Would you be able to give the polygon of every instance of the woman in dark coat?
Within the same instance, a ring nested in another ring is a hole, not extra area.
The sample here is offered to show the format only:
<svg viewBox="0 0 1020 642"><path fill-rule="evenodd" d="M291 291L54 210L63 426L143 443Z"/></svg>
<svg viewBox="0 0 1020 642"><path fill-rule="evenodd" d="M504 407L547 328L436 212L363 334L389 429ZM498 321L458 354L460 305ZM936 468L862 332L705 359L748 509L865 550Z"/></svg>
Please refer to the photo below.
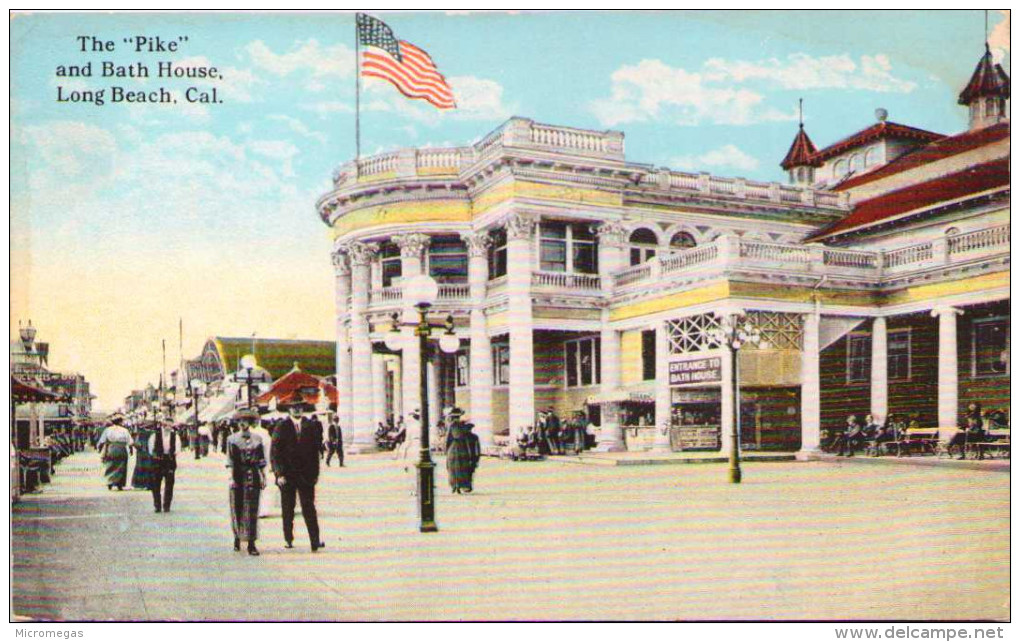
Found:
<svg viewBox="0 0 1020 642"><path fill-rule="evenodd" d="M260 496L265 486L266 451L262 439L258 434L251 432L251 428L258 420L258 415L254 411L246 410L238 413L237 418L241 425L240 431L232 434L227 440L228 466L231 470L230 489L230 508L232 528L234 535L234 550L238 552L242 540L247 541L247 551L249 555L258 556L259 552L254 544L257 538Z"/></svg>
<svg viewBox="0 0 1020 642"><path fill-rule="evenodd" d="M154 431L152 425L146 424L138 429L134 444L136 453L135 466L132 475L131 486L136 489L149 490L156 472L156 463L148 450L149 439Z"/></svg>
<svg viewBox="0 0 1020 642"><path fill-rule="evenodd" d="M451 489L453 493L471 492L473 476L480 458L480 443L478 437L472 432L473 424L460 421L463 411L455 408L450 414L451 422L446 438L446 451L448 474Z"/></svg>

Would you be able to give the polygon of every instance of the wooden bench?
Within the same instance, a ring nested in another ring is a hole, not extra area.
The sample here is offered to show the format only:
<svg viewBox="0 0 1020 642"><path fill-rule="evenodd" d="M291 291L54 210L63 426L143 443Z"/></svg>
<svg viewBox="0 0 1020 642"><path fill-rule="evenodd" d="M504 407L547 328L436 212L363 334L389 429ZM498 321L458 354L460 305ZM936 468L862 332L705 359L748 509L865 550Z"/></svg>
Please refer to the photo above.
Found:
<svg viewBox="0 0 1020 642"><path fill-rule="evenodd" d="M976 459L981 460L985 458L985 454L991 452L997 452L1001 454L1006 458L1010 458L1010 432L1008 428L1004 429L989 429L980 440L968 443L965 450L973 455Z"/></svg>
<svg viewBox="0 0 1020 642"><path fill-rule="evenodd" d="M895 449L897 458L905 454L910 455L916 452L923 454L937 455L940 449L939 430L936 428L908 428L904 433L901 439L891 443Z"/></svg>

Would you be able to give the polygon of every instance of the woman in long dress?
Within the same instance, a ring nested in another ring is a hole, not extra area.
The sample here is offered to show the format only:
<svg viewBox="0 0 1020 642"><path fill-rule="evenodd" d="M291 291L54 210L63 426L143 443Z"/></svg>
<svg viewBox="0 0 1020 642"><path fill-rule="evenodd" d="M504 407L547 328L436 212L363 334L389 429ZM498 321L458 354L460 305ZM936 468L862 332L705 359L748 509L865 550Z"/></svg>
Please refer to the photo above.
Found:
<svg viewBox="0 0 1020 642"><path fill-rule="evenodd" d="M135 456L135 465L132 475L131 486L136 489L149 490L156 472L156 462L148 451L149 436L154 432L152 426L144 425L139 428L134 442Z"/></svg>
<svg viewBox="0 0 1020 642"><path fill-rule="evenodd" d="M458 408L451 412L452 424L449 428L446 440L446 451L448 474L451 489L453 493L472 492L473 475L480 457L480 443L478 437L472 431L473 425L459 420L463 413Z"/></svg>
<svg viewBox="0 0 1020 642"><path fill-rule="evenodd" d="M112 424L103 433L97 443L97 448L102 455L102 460L105 465L104 473L108 488L122 490L127 482L127 475L129 459L132 448L133 438L130 432L122 425L123 417L115 414L111 419Z"/></svg>
<svg viewBox="0 0 1020 642"><path fill-rule="evenodd" d="M264 518L270 516L274 511L280 509L279 500L280 494L272 492L262 492L260 495L258 511L258 518ZM268 420L251 429L251 433L258 436L262 441L265 452L264 453L266 461L271 461L272 445L272 439L270 433L266 426L270 425Z"/></svg>
<svg viewBox="0 0 1020 642"><path fill-rule="evenodd" d="M234 551L240 551L240 540L247 540L247 554L254 556L260 555L255 545L258 531L258 512L260 495L265 486L265 477L266 455L262 437L251 432L251 427L258 419L258 415L253 411L246 411L237 415L241 425L241 431L231 434L227 441L228 466L232 469L230 489L230 501L232 528L234 535Z"/></svg>

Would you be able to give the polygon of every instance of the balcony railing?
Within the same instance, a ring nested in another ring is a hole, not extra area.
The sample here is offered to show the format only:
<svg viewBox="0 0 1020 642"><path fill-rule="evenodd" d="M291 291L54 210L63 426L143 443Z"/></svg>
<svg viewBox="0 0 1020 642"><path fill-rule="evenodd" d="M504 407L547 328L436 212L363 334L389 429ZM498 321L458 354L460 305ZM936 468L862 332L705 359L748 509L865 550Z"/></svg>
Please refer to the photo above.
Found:
<svg viewBox="0 0 1020 642"><path fill-rule="evenodd" d="M535 286L543 286L576 290L595 291L601 291L601 278L597 275L581 274L561 272L551 272L537 271L532 273L532 284Z"/></svg>
<svg viewBox="0 0 1020 642"><path fill-rule="evenodd" d="M470 285L465 283L463 284L439 284L438 301L446 301L465 300L470 297Z"/></svg>
<svg viewBox="0 0 1020 642"><path fill-rule="evenodd" d="M648 281L696 269L710 268L719 270L736 268L796 270L814 274L825 274L871 278L877 281L883 278L999 254L1009 250L1010 240L1009 224L886 251L869 251L786 244L735 238L725 238L693 248L669 254L662 254L644 263L622 269L612 275L615 288L633 289L642 287Z"/></svg>

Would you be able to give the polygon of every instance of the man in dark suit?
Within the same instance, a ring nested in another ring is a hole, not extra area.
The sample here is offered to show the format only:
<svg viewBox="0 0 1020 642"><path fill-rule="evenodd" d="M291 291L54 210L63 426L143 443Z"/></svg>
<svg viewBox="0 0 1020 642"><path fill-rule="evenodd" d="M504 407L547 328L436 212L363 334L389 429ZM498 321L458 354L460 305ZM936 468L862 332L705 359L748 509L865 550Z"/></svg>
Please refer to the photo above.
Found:
<svg viewBox="0 0 1020 642"><path fill-rule="evenodd" d="M319 456L322 448L323 432L321 423L313 415L310 419L302 417L300 404L293 404L289 410L290 416L279 425L274 434L271 451L271 462L277 485L280 489L284 536L287 548L293 548L293 527L296 499L300 500L301 508L313 552L325 546L320 537L315 501L315 488L319 473Z"/></svg>
<svg viewBox="0 0 1020 642"><path fill-rule="evenodd" d="M327 450L326 465L329 466L334 454L338 459L338 466L344 467L344 456L342 430L340 426L338 417L333 414L329 421Z"/></svg>

